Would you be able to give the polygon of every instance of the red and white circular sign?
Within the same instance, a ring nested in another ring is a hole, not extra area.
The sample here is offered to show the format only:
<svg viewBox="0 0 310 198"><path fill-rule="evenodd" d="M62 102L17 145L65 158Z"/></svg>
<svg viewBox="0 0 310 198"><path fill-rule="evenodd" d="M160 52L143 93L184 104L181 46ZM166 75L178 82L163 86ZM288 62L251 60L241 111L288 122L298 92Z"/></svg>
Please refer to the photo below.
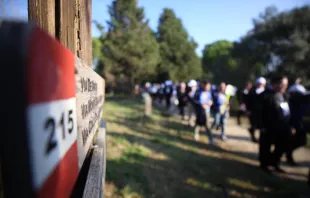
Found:
<svg viewBox="0 0 310 198"><path fill-rule="evenodd" d="M27 80L27 95L28 105L27 107L28 139L30 151L30 163L33 187L37 197L52 198L69 198L79 173L78 161L77 138L76 94L74 56L71 52L46 33L36 27L30 36L26 70Z"/></svg>

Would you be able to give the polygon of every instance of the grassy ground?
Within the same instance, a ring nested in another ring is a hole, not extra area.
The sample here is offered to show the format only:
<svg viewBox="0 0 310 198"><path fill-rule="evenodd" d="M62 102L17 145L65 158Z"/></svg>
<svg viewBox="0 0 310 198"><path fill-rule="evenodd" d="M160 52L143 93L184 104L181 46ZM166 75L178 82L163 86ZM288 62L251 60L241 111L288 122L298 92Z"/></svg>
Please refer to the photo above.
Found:
<svg viewBox="0 0 310 198"><path fill-rule="evenodd" d="M153 110L153 114L143 125L143 108L142 101L135 99L108 98L105 104L104 117L107 122L107 170L105 190L105 198L171 198L232 197L301 197L300 194L305 194L308 189L304 181L293 180L274 175L270 176L263 173L252 163L248 163L251 159L246 155L229 151L217 146L211 146L207 144L207 138L203 137L201 142L193 142L192 137L192 129L182 124L174 117L170 117L157 110Z"/></svg>

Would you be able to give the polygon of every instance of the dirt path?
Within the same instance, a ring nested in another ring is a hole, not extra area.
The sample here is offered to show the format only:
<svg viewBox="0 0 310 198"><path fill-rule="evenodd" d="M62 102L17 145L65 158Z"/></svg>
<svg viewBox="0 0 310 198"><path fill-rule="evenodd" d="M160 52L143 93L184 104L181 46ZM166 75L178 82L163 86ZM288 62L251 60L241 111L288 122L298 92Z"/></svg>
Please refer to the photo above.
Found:
<svg viewBox="0 0 310 198"><path fill-rule="evenodd" d="M236 124L236 120L233 118L229 118L227 124L227 135L228 139L224 142L218 141L220 146L224 149L227 150L238 153L242 153L246 156L254 160L253 163L258 165L257 159L258 151L258 144L252 142L248 133L246 124L239 126ZM292 167L288 166L284 163L282 163L282 167L288 172L282 175L281 176L299 180L306 180L310 165L310 149L304 147L300 148L294 152L294 158L300 166L296 167ZM256 133L257 138L259 136L258 131ZM283 157L281 161L285 161L285 157ZM215 133L218 134L220 133Z"/></svg>

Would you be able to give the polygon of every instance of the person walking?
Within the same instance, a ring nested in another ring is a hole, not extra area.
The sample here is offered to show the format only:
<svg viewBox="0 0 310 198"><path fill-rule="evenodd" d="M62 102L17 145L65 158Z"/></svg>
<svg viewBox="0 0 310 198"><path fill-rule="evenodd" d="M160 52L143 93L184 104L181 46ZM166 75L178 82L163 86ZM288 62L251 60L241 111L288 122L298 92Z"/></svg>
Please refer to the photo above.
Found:
<svg viewBox="0 0 310 198"><path fill-rule="evenodd" d="M237 98L240 105L237 115L237 123L240 127L241 123L241 118L246 114L248 101L249 99L249 95L250 91L252 88L252 82L250 81L248 81L245 86L243 90L237 94Z"/></svg>
<svg viewBox="0 0 310 198"><path fill-rule="evenodd" d="M256 80L256 86L251 89L248 98L247 105L247 109L249 117L250 125L249 131L251 138L251 139L253 142L257 142L257 140L255 136L255 131L258 129L260 129L261 121L261 107L262 109L261 102L261 93L265 92L266 80L264 77L261 77Z"/></svg>
<svg viewBox="0 0 310 198"><path fill-rule="evenodd" d="M202 85L202 91L200 92L199 99L199 105L197 108L197 116L196 120L195 133L194 137L196 141L198 141L200 135L199 135L201 128L204 128L207 135L208 135L210 145L211 144L213 144L213 139L212 134L208 126L208 119L207 115L213 102L210 89L211 89L211 84L208 82L203 82Z"/></svg>
<svg viewBox="0 0 310 198"><path fill-rule="evenodd" d="M227 115L229 108L229 101L227 97L226 96L225 89L226 91L226 84L225 82L221 82L218 91L214 93L214 100L213 98L214 106L214 112L215 116L214 121L211 127L211 129L215 128L221 128L221 138L222 140L226 140L227 139L225 131L226 127L226 121Z"/></svg>
<svg viewBox="0 0 310 198"><path fill-rule="evenodd" d="M165 87L164 91L166 102L166 108L169 112L170 111L171 103L171 99L173 92L173 85L172 81L168 80L165 83Z"/></svg>
<svg viewBox="0 0 310 198"><path fill-rule="evenodd" d="M290 140L290 136L296 134L296 129L291 126L291 121L290 108L288 104L288 101L284 94L286 90L288 85L288 81L287 77L281 76L277 76L271 79L271 84L272 86L264 91L263 95L262 106L262 125L260 138L259 145L259 154L260 168L264 171L270 174L269 166L273 166L277 172L285 172L279 166L280 159L283 154L288 148L288 143ZM274 144L275 149L271 153L271 145Z"/></svg>
<svg viewBox="0 0 310 198"><path fill-rule="evenodd" d="M188 85L187 89L187 93L189 98L190 105L188 107L188 125L190 125L192 116L196 114L197 112L197 108L199 97L199 90L198 86L197 81L193 80L190 80L187 85Z"/></svg>
<svg viewBox="0 0 310 198"><path fill-rule="evenodd" d="M186 84L183 82L181 82L177 90L177 94L178 102L179 112L182 118L182 120L185 120L185 108L187 105L189 101L189 97L186 91Z"/></svg>
<svg viewBox="0 0 310 198"><path fill-rule="evenodd" d="M163 83L162 82L159 86L157 93L158 96L157 97L159 101L159 103L161 106L163 102L162 102L164 98L165 92L164 93L165 89L165 84Z"/></svg>
<svg viewBox="0 0 310 198"><path fill-rule="evenodd" d="M302 86L300 78L297 78L294 85L293 85L288 89L289 95L289 104L291 112L291 121L292 125L296 130L296 134L291 136L289 146L289 148L286 154L287 163L293 166L296 166L297 164L293 158L293 154L294 150L306 144L307 139L306 136L306 132L304 128L302 120L307 110L307 106L310 102L310 95L306 93L307 91L304 86Z"/></svg>

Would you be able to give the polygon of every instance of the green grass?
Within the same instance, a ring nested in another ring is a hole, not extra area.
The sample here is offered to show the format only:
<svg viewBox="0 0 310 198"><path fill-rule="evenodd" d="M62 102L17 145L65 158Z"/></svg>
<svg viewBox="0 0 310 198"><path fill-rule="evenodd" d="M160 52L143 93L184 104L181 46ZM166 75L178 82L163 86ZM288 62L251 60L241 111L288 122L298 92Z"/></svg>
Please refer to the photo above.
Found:
<svg viewBox="0 0 310 198"><path fill-rule="evenodd" d="M224 197L225 192L231 197L297 197L306 191L305 182L276 176L269 176L258 170L256 156L252 158L244 153L238 153L215 146L208 146L207 137L203 136L199 143L192 140L193 133L191 128L184 125L174 117L170 117L161 111L154 109L151 118L144 118L142 100L135 98L116 97L107 99L104 109L104 118L107 122L107 170L105 192L105 198L179 198Z"/></svg>

